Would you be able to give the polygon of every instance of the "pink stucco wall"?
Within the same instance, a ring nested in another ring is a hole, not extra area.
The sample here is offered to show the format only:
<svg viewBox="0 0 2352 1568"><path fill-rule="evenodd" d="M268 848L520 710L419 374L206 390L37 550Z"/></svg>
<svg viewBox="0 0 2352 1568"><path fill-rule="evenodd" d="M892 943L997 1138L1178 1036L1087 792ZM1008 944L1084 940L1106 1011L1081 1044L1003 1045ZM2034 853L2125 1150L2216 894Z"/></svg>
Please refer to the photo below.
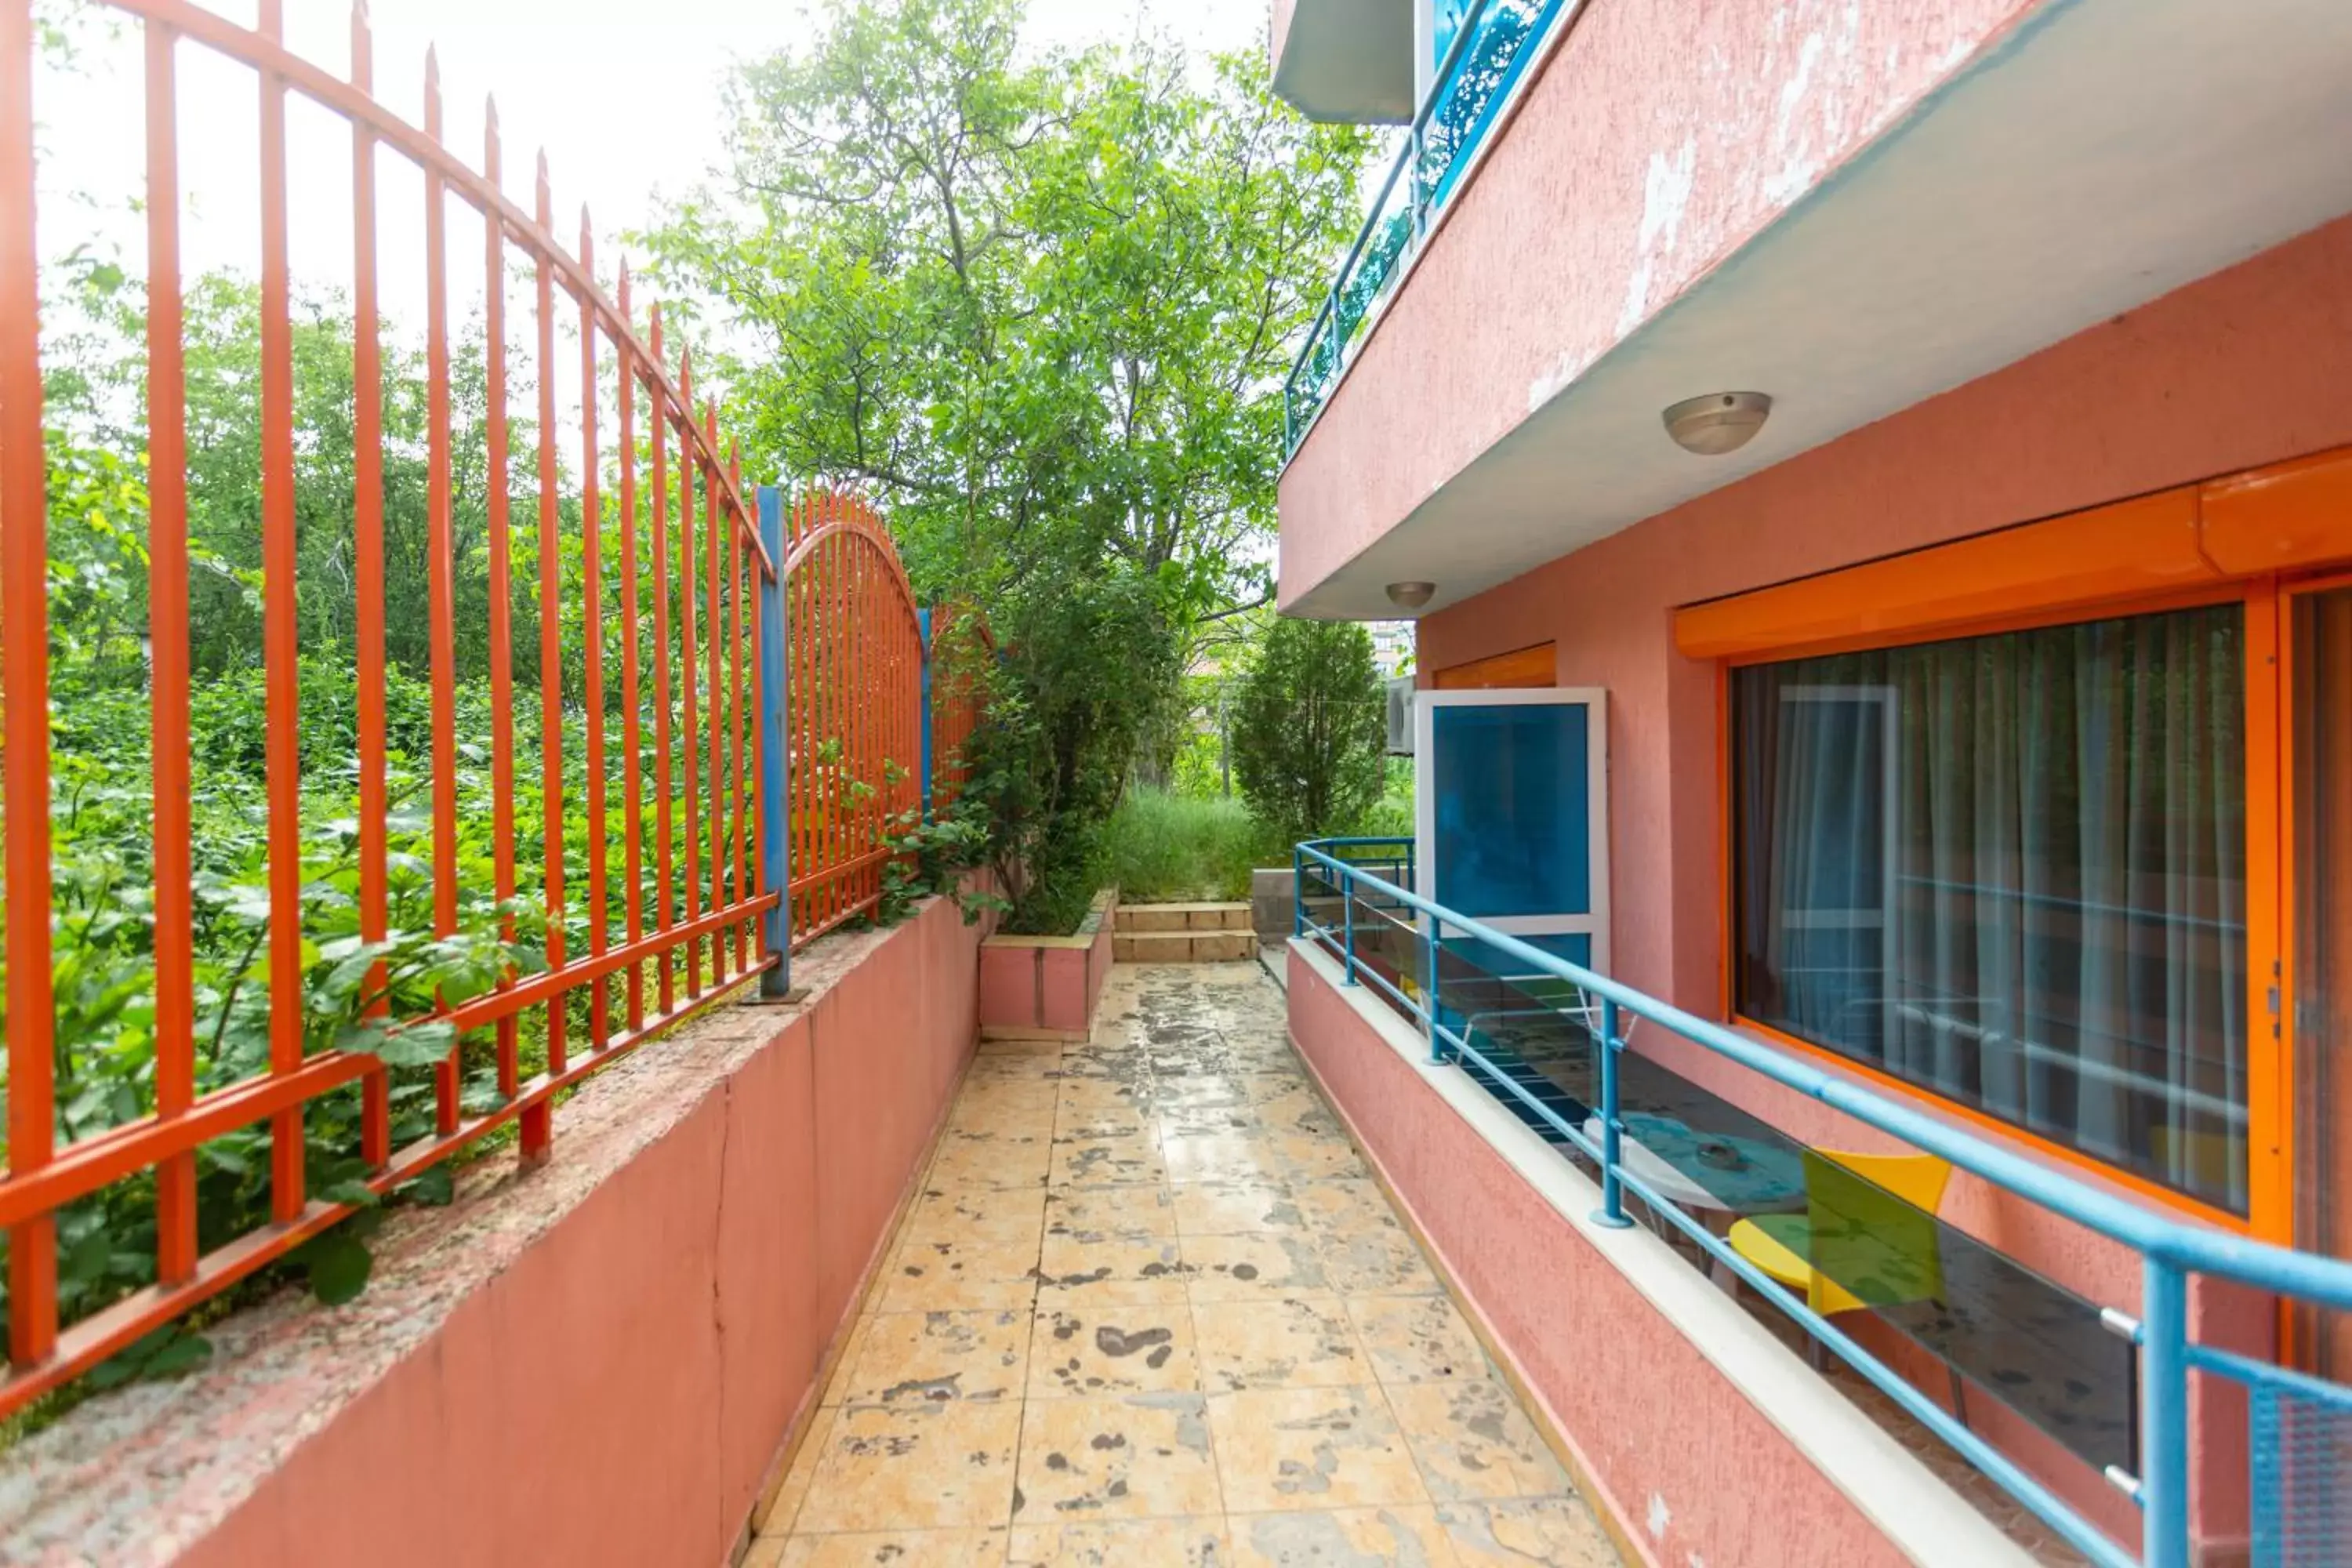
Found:
<svg viewBox="0 0 2352 1568"><path fill-rule="evenodd" d="M894 931L832 939L796 963L814 995L803 1008L725 1007L594 1079L559 1114L557 1158L533 1173L467 1180L455 1208L404 1219L384 1239L369 1291L331 1313L289 1299L210 1331L223 1352L198 1377L114 1394L16 1449L5 1531L11 1562L163 1561L238 1568L542 1563L715 1564L726 1559L794 1421L816 1402L816 1374L880 1248L976 1039L976 930L944 899Z"/></svg>
<svg viewBox="0 0 2352 1568"><path fill-rule="evenodd" d="M1846 0L1793 0L1771 5L1662 0L1643 5L1587 4L1378 324L1281 481L1281 590L1287 604L1360 552L1527 416L1538 388L1563 386L1671 303L2011 28L2037 0L1912 0L1860 5Z"/></svg>
<svg viewBox="0 0 2352 1568"><path fill-rule="evenodd" d="M983 945L980 954L979 1006L982 1028L1085 1035L1108 982L1114 957L1114 903L1098 906L1088 917L1095 926L1086 945L1040 945L1018 937L1000 937Z"/></svg>
<svg viewBox="0 0 2352 1568"><path fill-rule="evenodd" d="M1722 912L1717 668L1677 653L1671 629L1675 606L2352 442L2352 219L2326 226L1983 378L1581 550L1421 624L1419 663L1424 672L1547 640L1556 642L1559 682L1609 689L1613 965L1624 979L1705 1016L1721 1016ZM2134 1310L2140 1287L2132 1256L1961 1175L1946 1200L1946 1216L2090 1298ZM1641 1049L1818 1146L1871 1148L1883 1142L1815 1103L1769 1087L1680 1041L1645 1037ZM2225 1412L2200 1417L2200 1528L2218 1540L2242 1531L2239 1431ZM2205 1290L2195 1299L2203 1334L2260 1352L2271 1339L2261 1305ZM2112 1522L2128 1519L2098 1480L2053 1459L2053 1479Z"/></svg>
<svg viewBox="0 0 2352 1568"><path fill-rule="evenodd" d="M1505 1352L1597 1490L1591 1498L1652 1564L1724 1563L1750 1568L1865 1568L1906 1560L1869 1521L1702 1354L1404 1063L1339 993L1303 962L1290 963L1288 997L1291 1034L1315 1076Z"/></svg>

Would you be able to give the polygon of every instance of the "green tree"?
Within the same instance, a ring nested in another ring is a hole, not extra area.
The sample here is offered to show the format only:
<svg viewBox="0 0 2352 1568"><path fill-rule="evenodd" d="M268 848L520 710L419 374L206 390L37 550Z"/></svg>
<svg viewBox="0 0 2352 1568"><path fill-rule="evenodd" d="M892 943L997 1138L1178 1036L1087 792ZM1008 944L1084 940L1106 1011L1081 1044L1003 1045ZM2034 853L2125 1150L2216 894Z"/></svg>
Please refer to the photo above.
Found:
<svg viewBox="0 0 2352 1568"><path fill-rule="evenodd" d="M1198 627L1265 601L1286 356L1356 220L1355 175L1369 144L1359 129L1311 126L1271 97L1258 59L1225 58L1204 75L1179 53L1154 47L1039 57L1018 49L1019 0L836 0L813 48L750 64L736 79L729 188L682 205L649 240L667 278L717 301L735 327L721 369L762 470L865 489L887 509L919 591L985 605L1006 660L992 780L1053 904L1067 904L1092 868L1085 847L1112 807L1149 721L1169 700ZM1049 918L1032 900L1015 925Z"/></svg>
<svg viewBox="0 0 2352 1568"><path fill-rule="evenodd" d="M1380 797L1384 781L1385 699L1369 633L1361 625L1286 618L1275 620L1242 682L1234 710L1233 743L1237 781L1256 814L1287 840L1355 828Z"/></svg>

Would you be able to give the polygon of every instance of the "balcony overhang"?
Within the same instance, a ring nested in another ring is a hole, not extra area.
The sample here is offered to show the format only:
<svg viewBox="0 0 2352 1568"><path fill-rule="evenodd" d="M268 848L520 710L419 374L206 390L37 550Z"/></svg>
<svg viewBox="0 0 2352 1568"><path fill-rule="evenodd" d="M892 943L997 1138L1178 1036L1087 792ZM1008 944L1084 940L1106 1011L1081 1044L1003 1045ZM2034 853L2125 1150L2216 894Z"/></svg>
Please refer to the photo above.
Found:
<svg viewBox="0 0 2352 1568"><path fill-rule="evenodd" d="M1412 118L1414 85L1414 0L1275 0L1270 39L1275 89L1313 121L1400 124Z"/></svg>
<svg viewBox="0 0 2352 1568"><path fill-rule="evenodd" d="M1392 618L1386 584L1422 579L1439 585L1424 615L2002 366L2352 210L2352 8L2336 0L2048 0L1743 243L1571 375L1513 392L1501 435L1422 492L1394 523L1354 546L1284 544L1286 611L1325 618ZM1425 406L1405 362L1377 357L1381 334L1419 307L1413 285L1456 234L1439 230L1303 444L1284 480L1284 521L1345 514L1353 497L1302 507L1299 485L1330 486L1346 465L1314 461L1318 443L1340 442L1364 400ZM1752 388L1773 395L1772 417L1750 446L1725 458L1687 455L1665 436L1660 410L1697 394ZM1492 256L1448 286L1507 318L1525 263ZM1490 162L1471 199L1542 202L1548 194L1488 186L1507 171ZM1454 366L1445 376L1455 390L1475 381L1475 366Z"/></svg>

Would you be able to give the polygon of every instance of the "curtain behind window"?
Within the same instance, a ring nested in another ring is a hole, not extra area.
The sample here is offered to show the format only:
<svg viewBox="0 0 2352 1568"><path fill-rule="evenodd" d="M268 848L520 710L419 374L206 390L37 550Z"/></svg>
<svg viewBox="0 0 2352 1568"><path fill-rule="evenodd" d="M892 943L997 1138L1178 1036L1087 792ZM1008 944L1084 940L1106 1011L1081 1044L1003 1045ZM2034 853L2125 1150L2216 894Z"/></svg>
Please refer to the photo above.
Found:
<svg viewBox="0 0 2352 1568"><path fill-rule="evenodd" d="M2105 1161L2241 1212L2246 1205L2242 611L2233 605L1746 668L1733 673L1738 1003L1743 1015L1850 1055Z"/></svg>

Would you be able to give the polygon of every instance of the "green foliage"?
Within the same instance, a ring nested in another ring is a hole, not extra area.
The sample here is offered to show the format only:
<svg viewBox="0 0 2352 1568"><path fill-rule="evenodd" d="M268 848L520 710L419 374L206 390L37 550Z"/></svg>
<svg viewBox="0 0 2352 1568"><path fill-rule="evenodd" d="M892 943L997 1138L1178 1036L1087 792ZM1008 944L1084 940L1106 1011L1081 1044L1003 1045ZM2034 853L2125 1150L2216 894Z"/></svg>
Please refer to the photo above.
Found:
<svg viewBox="0 0 2352 1568"><path fill-rule="evenodd" d="M1102 870L1101 828L1202 624L1265 598L1286 347L1325 288L1328 261L1352 231L1363 131L1311 125L1273 98L1257 58L1223 59L1206 80L1179 54L1147 45L1073 56L1020 51L1019 0L834 0L812 47L745 66L730 90L737 120L728 188L687 203L649 240L666 277L720 302L747 347L723 364L758 465L863 487L885 504L917 586L928 596L984 605L1006 661L992 682L992 721L975 791L996 811L995 851L1020 930L1063 930L1085 910Z"/></svg>
<svg viewBox="0 0 2352 1568"><path fill-rule="evenodd" d="M1368 632L1360 625L1283 618L1272 624L1242 683L1232 714L1235 777L1256 814L1286 841L1355 830L1381 796L1385 779L1385 697Z"/></svg>
<svg viewBox="0 0 2352 1568"><path fill-rule="evenodd" d="M1251 871L1257 867L1290 864L1290 847L1259 822L1239 798L1194 795L1145 787L1129 789L1107 827L1108 879L1119 888L1122 899L1134 902L1235 901L1249 897Z"/></svg>

